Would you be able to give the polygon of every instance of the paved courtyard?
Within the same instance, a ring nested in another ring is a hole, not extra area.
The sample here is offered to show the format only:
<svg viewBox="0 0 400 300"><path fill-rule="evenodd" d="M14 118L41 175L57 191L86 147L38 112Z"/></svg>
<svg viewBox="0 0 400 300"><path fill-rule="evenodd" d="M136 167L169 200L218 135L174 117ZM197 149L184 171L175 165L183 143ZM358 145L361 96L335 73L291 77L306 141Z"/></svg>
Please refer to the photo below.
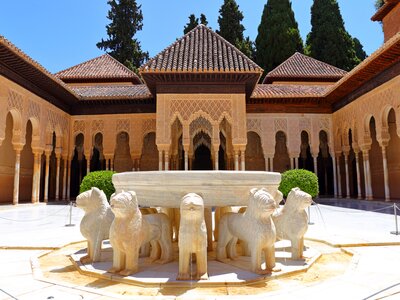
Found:
<svg viewBox="0 0 400 300"><path fill-rule="evenodd" d="M311 206L310 217L311 224L307 236L306 245L320 242L335 249L342 249L353 254L345 272L339 275L310 282L282 281L277 280L271 284L279 287L268 292L247 297L254 299L400 299L400 235L391 234L396 228L394 215L375 212L324 205ZM62 281L47 280L39 276L41 271L37 257L42 254L84 240L79 231L79 222L84 213L73 206L71 222L74 226L64 226L70 223L70 207L66 205L27 205L14 206L0 206L0 299L146 299L154 298L165 299L173 299L177 296L157 291L150 296L127 296L111 293L98 286L83 284L72 285ZM206 291L198 294L190 289L177 294L179 299L240 299L244 296L234 296L233 290L227 289L216 296ZM137 295L143 295L138 288ZM58 270L63 270L60 265Z"/></svg>

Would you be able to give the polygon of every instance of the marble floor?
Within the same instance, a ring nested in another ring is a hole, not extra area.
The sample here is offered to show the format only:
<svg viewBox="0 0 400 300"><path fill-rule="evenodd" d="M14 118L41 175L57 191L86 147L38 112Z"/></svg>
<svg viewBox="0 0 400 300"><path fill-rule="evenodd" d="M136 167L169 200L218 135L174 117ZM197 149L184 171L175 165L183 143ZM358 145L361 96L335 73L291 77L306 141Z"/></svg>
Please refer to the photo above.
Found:
<svg viewBox="0 0 400 300"><path fill-rule="evenodd" d="M310 223L305 245L323 254L316 264L305 273L294 276L273 279L262 284L258 283L246 286L192 287L169 286L150 287L136 286L122 282L118 283L83 275L76 271L69 255L78 251L84 247L83 238L79 231L79 222L83 214L78 208L61 205L25 205L0 207L0 299L233 299L306 299L400 299L400 235L391 234L396 228L394 216L377 212L323 205L312 206L310 210ZM76 226L65 226L73 223Z"/></svg>

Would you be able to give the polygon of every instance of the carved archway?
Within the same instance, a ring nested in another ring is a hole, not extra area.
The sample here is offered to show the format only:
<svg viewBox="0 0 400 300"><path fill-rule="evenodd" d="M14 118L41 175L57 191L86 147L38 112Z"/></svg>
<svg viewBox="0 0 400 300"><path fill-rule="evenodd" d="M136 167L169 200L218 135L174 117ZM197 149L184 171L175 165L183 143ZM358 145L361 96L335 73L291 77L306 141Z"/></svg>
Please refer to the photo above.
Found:
<svg viewBox="0 0 400 300"><path fill-rule="evenodd" d="M247 138L246 153L245 157L246 161L246 170L250 170L265 171L265 163L264 154L262 146L261 138L258 133L257 133L253 131L249 131L247 134Z"/></svg>

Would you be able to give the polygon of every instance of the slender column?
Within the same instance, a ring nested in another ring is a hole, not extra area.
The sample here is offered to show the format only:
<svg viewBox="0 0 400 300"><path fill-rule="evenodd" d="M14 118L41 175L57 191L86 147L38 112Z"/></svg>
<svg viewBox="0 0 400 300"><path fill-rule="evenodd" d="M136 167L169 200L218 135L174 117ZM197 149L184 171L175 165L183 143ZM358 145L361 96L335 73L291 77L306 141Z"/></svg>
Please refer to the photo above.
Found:
<svg viewBox="0 0 400 300"><path fill-rule="evenodd" d="M357 194L358 199L360 199L362 198L361 193L361 182L360 171L359 158L358 151L356 152L355 153L356 166L357 178L357 184L358 196Z"/></svg>
<svg viewBox="0 0 400 300"><path fill-rule="evenodd" d="M13 197L13 204L16 205L18 204L19 200L19 186L20 168L20 159L21 151L23 146L22 146L15 149L16 153L15 164L14 178Z"/></svg>
<svg viewBox="0 0 400 300"><path fill-rule="evenodd" d="M219 151L215 151L214 154L214 170L219 170Z"/></svg>
<svg viewBox="0 0 400 300"><path fill-rule="evenodd" d="M349 176L348 159L348 153L344 153L345 164L345 168L346 184L346 198L349 199L350 197L349 180Z"/></svg>
<svg viewBox="0 0 400 300"><path fill-rule="evenodd" d="M67 157L63 157L63 174L62 191L62 199L65 200L66 198L66 184L67 170L68 160L67 162Z"/></svg>
<svg viewBox="0 0 400 300"><path fill-rule="evenodd" d="M298 163L299 159L299 157L294 157L294 165L295 169L298 169L299 167Z"/></svg>
<svg viewBox="0 0 400 300"><path fill-rule="evenodd" d="M70 187L71 173L71 169L72 157L69 157L68 161L67 176L67 199L70 199Z"/></svg>
<svg viewBox="0 0 400 300"><path fill-rule="evenodd" d="M318 175L318 170L317 159L317 155L313 156L314 171L315 174Z"/></svg>
<svg viewBox="0 0 400 300"><path fill-rule="evenodd" d="M161 151L163 150L159 151L159 171L162 171L163 169L163 151Z"/></svg>
<svg viewBox="0 0 400 300"><path fill-rule="evenodd" d="M186 151L184 151L184 167L185 171L188 171L189 167L188 156L188 152Z"/></svg>
<svg viewBox="0 0 400 300"><path fill-rule="evenodd" d="M91 160L90 153L87 155L85 155L87 159L86 160L86 170L87 168L86 173L87 174L91 173L90 172L90 162Z"/></svg>
<svg viewBox="0 0 400 300"><path fill-rule="evenodd" d="M337 170L338 190L338 197L342 198L341 179L340 162L340 155L338 155L338 157L336 161Z"/></svg>
<svg viewBox="0 0 400 300"><path fill-rule="evenodd" d="M336 166L336 159L334 154L332 155L331 153L333 168L333 179L334 183L333 181L334 187L334 197L337 197L338 196L337 183L337 179L336 175L337 177Z"/></svg>
<svg viewBox="0 0 400 300"><path fill-rule="evenodd" d="M235 162L234 160L235 171L238 171L239 169L239 151L234 151L234 156Z"/></svg>
<svg viewBox="0 0 400 300"><path fill-rule="evenodd" d="M40 199L40 185L41 179L40 181L42 174L41 176L41 171L42 155L43 149L38 155L38 174L37 181L36 186L37 184L36 191L36 202L39 203Z"/></svg>
<svg viewBox="0 0 400 300"><path fill-rule="evenodd" d="M49 182L49 173L50 157L51 153L50 151L46 151L45 154L46 158L45 167L45 178L44 195L44 202L46 203L48 202L48 198Z"/></svg>
<svg viewBox="0 0 400 300"><path fill-rule="evenodd" d="M270 170L272 173L274 169L273 166L273 157L271 157L270 160Z"/></svg>
<svg viewBox="0 0 400 300"><path fill-rule="evenodd" d="M385 201L390 201L390 196L389 179L387 163L386 147L385 146L381 146L382 150L383 164L384 180L385 196Z"/></svg>
<svg viewBox="0 0 400 300"><path fill-rule="evenodd" d="M265 167L265 171L269 171L269 158L266 154L262 154L264 155Z"/></svg>
<svg viewBox="0 0 400 300"><path fill-rule="evenodd" d="M108 159L106 156L105 161L106 170L109 171L110 167L109 165L110 164L109 159L109 157Z"/></svg>
<svg viewBox="0 0 400 300"><path fill-rule="evenodd" d="M140 171L140 158L138 158L135 160L136 164L136 171Z"/></svg>
<svg viewBox="0 0 400 300"><path fill-rule="evenodd" d="M56 187L55 196L55 200L59 200L59 190L60 174L60 159L61 159L60 155L56 155Z"/></svg>
<svg viewBox="0 0 400 300"><path fill-rule="evenodd" d="M168 171L169 169L169 155L168 151L164 151L164 155L165 167L165 171Z"/></svg>
<svg viewBox="0 0 400 300"><path fill-rule="evenodd" d="M110 159L110 164L109 162L110 166L110 171L114 171L114 159L112 156Z"/></svg>
<svg viewBox="0 0 400 300"><path fill-rule="evenodd" d="M370 200L373 198L372 191L371 183L370 168L369 155L368 151L370 150L363 150L363 154L364 168L365 181L366 199Z"/></svg>
<svg viewBox="0 0 400 300"><path fill-rule="evenodd" d="M33 152L34 158L33 167L32 186L31 201L32 203L36 203L37 186L38 170L38 154L36 151L34 154Z"/></svg>
<svg viewBox="0 0 400 300"><path fill-rule="evenodd" d="M290 158L290 168L293 169L294 169L294 163L293 159L295 158L291 157Z"/></svg>
<svg viewBox="0 0 400 300"><path fill-rule="evenodd" d="M240 155L241 153L240 157L241 161L241 171L245 171L245 150L243 149L239 152L241 152Z"/></svg>

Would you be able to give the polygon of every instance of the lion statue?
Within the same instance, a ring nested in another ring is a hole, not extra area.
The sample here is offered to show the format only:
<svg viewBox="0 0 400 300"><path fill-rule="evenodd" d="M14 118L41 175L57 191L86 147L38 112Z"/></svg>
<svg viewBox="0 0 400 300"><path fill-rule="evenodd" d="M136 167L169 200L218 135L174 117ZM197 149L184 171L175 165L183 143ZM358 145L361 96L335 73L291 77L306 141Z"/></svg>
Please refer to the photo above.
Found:
<svg viewBox="0 0 400 300"><path fill-rule="evenodd" d="M179 270L177 280L191 280L190 265L191 255L196 254L196 262L197 268L196 279L208 279L207 270L207 230L204 215L204 201L200 196L194 193L189 193L182 198L180 208L180 216L179 239L178 243L179 251Z"/></svg>
<svg viewBox="0 0 400 300"><path fill-rule="evenodd" d="M102 241L109 238L109 230L114 218L114 215L107 200L105 193L94 186L91 190L84 192L77 196L76 201L77 206L86 212L80 223L80 229L81 233L87 240L87 255L80 259L83 263L100 261L101 253Z"/></svg>
<svg viewBox="0 0 400 300"><path fill-rule="evenodd" d="M124 276L128 276L138 271L138 267L139 251L142 245L150 242L151 245L150 262L157 260L158 263L166 263L172 261L173 258L170 221L165 214L154 214L142 215L138 206L136 193L132 191L127 192L123 192L115 194L111 197L111 208L115 215L115 219L111 225L110 232L110 242L113 249L113 261L112 268L108 271L111 273L118 273Z"/></svg>
<svg viewBox="0 0 400 300"><path fill-rule="evenodd" d="M289 193L284 206L275 213L272 218L276 227L277 239L281 240L284 239L290 240L292 248L291 255L292 259L297 260L303 258L304 240L304 236L308 228L308 217L305 211L312 203L312 198L308 193L304 192L298 188L293 188Z"/></svg>
<svg viewBox="0 0 400 300"><path fill-rule="evenodd" d="M251 252L251 271L258 274L266 274L272 271L276 271L275 266L275 250L274 245L276 238L275 226L272 221L271 217L276 207L275 201L271 194L265 189L251 189L247 210L243 213L232 213L224 215L220 220L219 237L216 254L217 260L222 262L226 262L227 258L236 259L236 243L238 239L244 241L248 246ZM266 267L265 271L261 268L263 252L265 257Z"/></svg>

